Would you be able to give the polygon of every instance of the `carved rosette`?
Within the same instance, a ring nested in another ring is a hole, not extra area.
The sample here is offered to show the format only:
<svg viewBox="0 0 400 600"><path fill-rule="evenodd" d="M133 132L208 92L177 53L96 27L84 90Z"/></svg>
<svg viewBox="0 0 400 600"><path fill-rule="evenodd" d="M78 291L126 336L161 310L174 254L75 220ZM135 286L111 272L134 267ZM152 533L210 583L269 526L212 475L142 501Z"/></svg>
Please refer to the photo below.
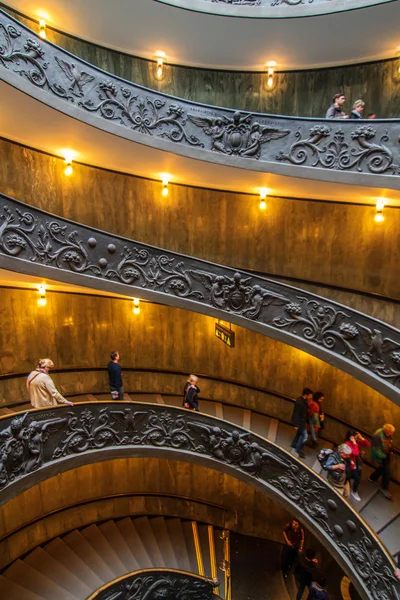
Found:
<svg viewBox="0 0 400 600"><path fill-rule="evenodd" d="M73 106L73 117L92 124L94 117L96 126L130 139L182 154L213 161L209 154L222 155L217 160L225 164L226 156L234 167L234 159L246 159L250 167L250 162L274 163L277 171L282 171L281 163L297 166L374 175L399 176L400 170L399 124L395 123L356 126L351 122L342 122L340 127L316 121L308 133L303 133L305 121L263 114L256 115L217 107L207 106L167 96L103 72L38 37L35 33L0 10L0 72L8 82L9 74L21 76L9 82L17 87L22 79L29 84L32 96L70 115ZM309 4L317 0L268 0L272 6ZM259 5L251 0L233 0L223 4ZM171 142L165 148L164 142Z"/></svg>
<svg viewBox="0 0 400 600"><path fill-rule="evenodd" d="M99 280L130 286L140 294L140 290L148 290L183 300L203 306L205 313L208 306L228 315L235 315L268 327L268 335L272 329L288 334L289 344L295 338L306 341L310 350L320 348L337 358L339 362L350 362L396 389L400 389L400 332L372 318L318 296L269 280L135 242L126 240L54 217L7 198L0 205L0 255L30 262L30 272L35 272L35 264L49 266L70 274L94 277Z"/></svg>
<svg viewBox="0 0 400 600"><path fill-rule="evenodd" d="M75 457L78 464L82 464L82 457L87 456L87 462L97 459L96 453L106 450L109 457L114 449L120 454L122 449L146 449L146 456L152 448L157 456L157 449L170 450L177 458L202 461L206 458L214 463L214 468L225 468L248 481L256 480L261 485L277 494L293 511L320 531L321 538L340 554L349 567L349 572L355 570L359 584L373 599L398 600L398 583L392 574L392 566L377 537L370 531L342 497L336 493L328 483L299 461L267 440L233 425L199 413L163 406L135 403L110 402L69 407L62 406L50 411L35 411L0 420L0 485L3 496L8 489L12 495L12 485L28 476L34 481L43 479L41 469L58 465L56 470L72 468Z"/></svg>

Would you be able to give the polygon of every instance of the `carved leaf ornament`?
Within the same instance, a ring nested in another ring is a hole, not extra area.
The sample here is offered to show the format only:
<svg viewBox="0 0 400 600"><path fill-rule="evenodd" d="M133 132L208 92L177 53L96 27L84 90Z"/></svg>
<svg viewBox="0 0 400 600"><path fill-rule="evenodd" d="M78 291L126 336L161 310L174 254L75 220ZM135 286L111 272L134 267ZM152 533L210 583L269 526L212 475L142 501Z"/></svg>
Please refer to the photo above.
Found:
<svg viewBox="0 0 400 600"><path fill-rule="evenodd" d="M89 463L93 458L93 452L115 449L142 448L167 449L196 462L195 457L206 457L218 465L224 465L236 471L239 480L242 474L274 491L308 522L312 523L340 554L357 576L368 597L378 600L398 600L398 583L392 574L392 566L379 541L347 503L331 486L310 469L271 442L252 433L215 418L182 409L147 404L112 402L105 404L76 405L72 408L62 406L52 410L33 411L0 420L0 488L3 492L19 480L59 461L70 469L70 464L66 460L86 456ZM132 582L123 583L127 592L142 588L139 579L134 588L130 587ZM165 581L165 586L174 586L179 584ZM154 580L148 579L147 586Z"/></svg>
<svg viewBox="0 0 400 600"><path fill-rule="evenodd" d="M193 103L164 95L105 73L57 47L44 41L4 12L0 10L0 74L3 69L18 74L36 88L82 110L82 121L89 112L105 122L109 122L149 138L160 138L178 144L235 158L267 162L286 163L296 166L361 173L398 176L400 172L399 126L395 123L386 126L382 124L356 126L352 123L316 124L311 127L308 134L303 133L304 127L299 120L260 114L256 115ZM306 0L271 0L271 5L285 4L294 5L301 4ZM233 0L224 4L259 5L251 0Z"/></svg>
<svg viewBox="0 0 400 600"><path fill-rule="evenodd" d="M58 219L8 198L0 203L0 254L78 274L115 282L141 289L146 289L209 306L229 314L237 315L282 331L353 363L394 387L400 389L400 332L378 321L318 296L269 280L163 250L100 232L94 232L89 228Z"/></svg>

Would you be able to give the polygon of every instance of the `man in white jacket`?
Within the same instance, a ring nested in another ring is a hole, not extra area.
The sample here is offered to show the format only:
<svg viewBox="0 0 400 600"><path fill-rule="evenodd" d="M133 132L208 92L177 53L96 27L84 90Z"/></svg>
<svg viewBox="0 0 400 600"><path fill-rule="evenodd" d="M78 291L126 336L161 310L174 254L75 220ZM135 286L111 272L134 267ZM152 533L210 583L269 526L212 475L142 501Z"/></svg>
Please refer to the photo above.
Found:
<svg viewBox="0 0 400 600"><path fill-rule="evenodd" d="M50 369L54 367L54 364L51 359L46 358L38 360L38 365L36 369L30 373L27 379L27 388L31 403L34 408L38 408L56 406L58 403L73 406L73 404L64 398L58 391L48 373Z"/></svg>

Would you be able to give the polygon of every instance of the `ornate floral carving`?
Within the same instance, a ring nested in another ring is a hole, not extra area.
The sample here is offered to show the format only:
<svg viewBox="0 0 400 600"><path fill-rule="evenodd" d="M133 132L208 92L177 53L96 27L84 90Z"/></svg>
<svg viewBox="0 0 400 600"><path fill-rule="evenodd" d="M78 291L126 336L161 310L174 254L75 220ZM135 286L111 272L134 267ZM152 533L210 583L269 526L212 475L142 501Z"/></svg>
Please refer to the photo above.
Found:
<svg viewBox="0 0 400 600"><path fill-rule="evenodd" d="M260 158L262 144L285 137L290 133L290 129L281 129L277 127L265 126L252 119L252 115L247 114L243 115L239 112L235 112L232 118L224 115L216 117L196 116L198 115L188 114L188 118L196 125L202 128L205 133L211 137L211 150L230 155L235 155L246 158Z"/></svg>
<svg viewBox="0 0 400 600"><path fill-rule="evenodd" d="M118 449L129 453L138 448L178 452L177 456L214 460L215 468L221 464L249 477L257 479L258 486L265 485L281 494L292 507L322 531L333 547L337 546L347 558L350 565L356 567L359 582L375 599L399 600L390 570L391 565L373 533L358 533L364 528L363 521L327 483L307 467L267 440L233 425L199 413L164 406L112 402L105 404L76 405L72 408L65 407L4 418L0 421L0 484L3 499L14 492L11 485L47 465L70 465L66 460L78 457L79 465L96 451ZM368 560L358 560L368 551Z"/></svg>
<svg viewBox="0 0 400 600"><path fill-rule="evenodd" d="M309 137L303 138L300 130L295 133L296 140L290 148L288 153L281 151L276 155L276 160L289 162L294 165L303 165L338 170L356 170L360 172L365 170L374 174L387 174L400 175L400 165L395 163L393 153L384 143L389 141L388 129L381 135L379 144L368 141L376 136L376 129L370 126L360 126L354 131L350 133L350 138L359 144L353 146L350 141L346 141L345 134L342 129L337 129L332 135L332 128L328 126L315 126L310 129Z"/></svg>
<svg viewBox="0 0 400 600"><path fill-rule="evenodd" d="M338 543L338 545L345 554L350 560L354 568L365 583L370 593L370 598L374 600L388 600L399 597L396 590L397 579L393 576L393 572L383 560L381 554L373 545L365 530L361 529L361 539L348 544Z"/></svg>
<svg viewBox="0 0 400 600"><path fill-rule="evenodd" d="M323 298L304 292L299 295L298 289L246 273L235 272L231 269L115 237L103 232L97 232L95 238L89 228L49 216L36 209L25 210L20 203L7 199L0 209L0 254L29 262L33 271L35 263L55 267L67 273L88 275L140 289L150 290L176 298L181 302L185 300L248 319L277 330L289 332L291 343L294 338L305 340L316 347L323 347L340 361L346 358L346 367L350 361L392 386L400 388L400 332L375 320Z"/></svg>
<svg viewBox="0 0 400 600"><path fill-rule="evenodd" d="M149 571L144 574L131 575L116 583L112 583L107 587L102 589L95 597L98 600L158 600L165 599L188 600L221 600L218 596L214 595L213 590L218 584L209 580L187 574L179 573L157 571L153 572Z"/></svg>
<svg viewBox="0 0 400 600"><path fill-rule="evenodd" d="M67 91L61 85L51 82L47 74L49 64L43 60L44 55L44 51L41 44L36 40L28 37L23 44L16 47L16 41L21 35L21 30L12 24L4 24L0 22L0 33L3 33L4 42L2 43L0 37L0 64L7 69L11 69L17 72L24 77L34 85L40 87L45 88L60 97L71 99Z"/></svg>
<svg viewBox="0 0 400 600"><path fill-rule="evenodd" d="M174 142L186 142L194 146L204 146L195 134L186 134L184 127L186 121L183 107L175 102L167 104L164 99L139 96L133 93L132 89L121 85L118 90L114 83L110 81L103 81L98 84L97 89L100 102L96 104L90 99L79 102L79 106L91 112L99 112L104 119L116 121L120 124L142 133L150 135L156 133L158 137L165 137Z"/></svg>

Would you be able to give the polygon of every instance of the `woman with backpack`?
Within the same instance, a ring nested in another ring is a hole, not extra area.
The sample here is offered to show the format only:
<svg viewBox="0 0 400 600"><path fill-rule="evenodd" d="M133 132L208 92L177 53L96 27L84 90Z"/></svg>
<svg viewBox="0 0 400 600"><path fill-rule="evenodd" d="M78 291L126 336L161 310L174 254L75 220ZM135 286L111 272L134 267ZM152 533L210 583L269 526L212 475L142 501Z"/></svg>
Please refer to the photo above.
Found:
<svg viewBox="0 0 400 600"><path fill-rule="evenodd" d="M362 460L360 450L360 448L368 448L371 446L370 442L359 433L353 430L349 430L346 435L345 444L348 445L352 453L350 457L350 467L351 475L350 477L353 481L353 488L351 492L351 495L355 500L360 501L361 499L358 493L358 489L361 478Z"/></svg>
<svg viewBox="0 0 400 600"><path fill-rule="evenodd" d="M350 496L350 479L351 475L350 466L350 459L352 452L350 448L347 444L344 443L339 446L337 450L322 449L318 457L318 459L323 467L328 473L327 479L334 487L341 491L344 497L348 499Z"/></svg>

